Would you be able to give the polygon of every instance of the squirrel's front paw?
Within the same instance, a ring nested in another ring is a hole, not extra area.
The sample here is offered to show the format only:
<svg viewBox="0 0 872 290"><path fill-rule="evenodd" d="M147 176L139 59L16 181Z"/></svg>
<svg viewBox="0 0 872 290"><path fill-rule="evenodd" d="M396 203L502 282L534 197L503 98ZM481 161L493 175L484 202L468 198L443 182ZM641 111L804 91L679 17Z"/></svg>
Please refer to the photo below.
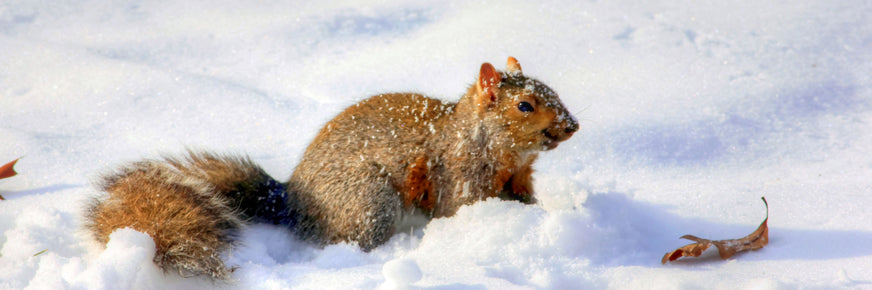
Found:
<svg viewBox="0 0 872 290"><path fill-rule="evenodd" d="M498 197L503 200L511 200L518 201L525 204L536 204L537 200L531 190L524 190L514 191L514 185L512 191L507 190L503 190ZM531 187L527 187L524 189L528 189Z"/></svg>

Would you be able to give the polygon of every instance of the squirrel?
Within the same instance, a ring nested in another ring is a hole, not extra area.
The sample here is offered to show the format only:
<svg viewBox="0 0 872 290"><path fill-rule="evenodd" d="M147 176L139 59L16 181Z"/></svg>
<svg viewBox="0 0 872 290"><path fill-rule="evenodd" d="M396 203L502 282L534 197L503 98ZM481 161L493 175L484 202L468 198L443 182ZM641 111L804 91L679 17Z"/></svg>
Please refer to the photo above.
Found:
<svg viewBox="0 0 872 290"><path fill-rule="evenodd" d="M517 60L509 56L505 72L499 72L489 63L482 64L476 81L455 104L413 93L392 93L373 96L347 108L323 127L308 147L287 183L278 182L247 157L188 151L187 156L134 162L102 177L98 186L105 194L92 200L86 211L87 227L102 244L114 230L127 227L149 234L156 243L155 263L165 271L174 270L185 276L206 275L218 280L229 280L232 269L224 264L221 254L237 245L239 230L250 223L270 223L287 227L303 240L322 245L344 242L356 243L366 252L386 242L411 216L423 217L423 221L455 214L461 206L494 197L531 204L536 203L532 182L532 164L540 152L554 149L579 129L578 123L553 90L538 80L525 76Z"/></svg>

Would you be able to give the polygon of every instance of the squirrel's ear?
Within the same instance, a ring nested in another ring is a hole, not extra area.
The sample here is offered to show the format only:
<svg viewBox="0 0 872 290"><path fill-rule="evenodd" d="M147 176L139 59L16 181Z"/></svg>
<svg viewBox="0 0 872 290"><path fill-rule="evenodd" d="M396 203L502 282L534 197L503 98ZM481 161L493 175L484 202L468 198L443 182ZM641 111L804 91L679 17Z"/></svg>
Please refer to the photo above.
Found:
<svg viewBox="0 0 872 290"><path fill-rule="evenodd" d="M483 63L480 70L480 74L476 84L477 92L477 102L480 108L487 108L493 105L497 102L496 94L495 90L499 85L501 81L500 75L490 63Z"/></svg>
<svg viewBox="0 0 872 290"><path fill-rule="evenodd" d="M521 67L516 58L510 56L508 59L506 68L506 72L509 74L522 74L522 70Z"/></svg>

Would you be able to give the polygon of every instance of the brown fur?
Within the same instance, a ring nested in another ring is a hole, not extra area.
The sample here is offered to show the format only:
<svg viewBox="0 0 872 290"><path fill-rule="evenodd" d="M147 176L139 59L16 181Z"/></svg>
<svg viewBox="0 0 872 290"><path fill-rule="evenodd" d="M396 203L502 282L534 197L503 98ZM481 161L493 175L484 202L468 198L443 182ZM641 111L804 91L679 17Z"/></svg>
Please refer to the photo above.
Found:
<svg viewBox="0 0 872 290"><path fill-rule="evenodd" d="M478 80L457 103L448 103L416 94L386 94L375 96L350 107L326 124L310 145L290 180L289 189L302 200L300 210L307 213L310 225L299 231L303 236L322 242L355 241L367 250L384 242L393 234L397 220L403 215L418 209L432 217L452 216L460 206L490 197L500 197L534 203L531 166L538 152L554 148L556 144L569 138L578 128L576 121L565 109L556 94L541 82L523 76L516 60L509 59L509 73L499 73L489 64L482 65ZM522 112L517 108L521 102L530 103L533 112Z"/></svg>
<svg viewBox="0 0 872 290"><path fill-rule="evenodd" d="M149 162L135 163L117 175L106 178L103 188L109 194L105 200L95 203L89 212L90 228L100 242L107 242L109 234L116 229L129 227L152 236L156 244L157 252L154 259L157 264L165 269L175 269L182 273L207 274L217 278L228 278L229 271L223 264L219 254L228 249L234 231L240 227L242 222L227 203L212 193L210 186L200 180L180 178L177 171L163 163Z"/></svg>
<svg viewBox="0 0 872 290"><path fill-rule="evenodd" d="M230 248L236 232L251 215L247 209L240 209L240 203L246 199L255 199L263 193L255 185L272 179L248 159L202 153L189 152L187 159L166 158L162 160L149 160L130 164L117 172L103 178L99 187L108 195L94 201L87 212L88 227L99 241L105 243L112 232L120 228L131 228L150 235L155 241L157 252L153 260L165 270L174 269L185 275L207 275L221 279L229 278L230 269L223 264L220 254Z"/></svg>
<svg viewBox="0 0 872 290"><path fill-rule="evenodd" d="M415 159L414 163L411 163L408 168L409 173L404 184L398 185L401 188L400 191L404 198L403 203L404 208L418 207L428 214L431 211L436 202L432 194L432 184L428 178L429 170L426 156L422 155Z"/></svg>
<svg viewBox="0 0 872 290"><path fill-rule="evenodd" d="M477 80L456 104L409 93L381 94L362 101L348 108L326 124L309 146L286 186L286 191L249 159L190 152L187 158L135 163L106 178L102 187L108 194L107 198L95 202L89 212L90 228L102 243L116 228L131 227L154 237L158 250L155 261L164 268L226 279L230 272L218 255L232 246L234 232L250 219L289 225L300 238L319 244L355 242L367 252L387 241L405 215L418 212L430 218L452 216L461 206L492 197L535 203L531 166L540 151L551 150L578 130L578 124L551 89L540 82L523 75L516 59L509 58L506 72L498 72L488 62L482 65Z"/></svg>

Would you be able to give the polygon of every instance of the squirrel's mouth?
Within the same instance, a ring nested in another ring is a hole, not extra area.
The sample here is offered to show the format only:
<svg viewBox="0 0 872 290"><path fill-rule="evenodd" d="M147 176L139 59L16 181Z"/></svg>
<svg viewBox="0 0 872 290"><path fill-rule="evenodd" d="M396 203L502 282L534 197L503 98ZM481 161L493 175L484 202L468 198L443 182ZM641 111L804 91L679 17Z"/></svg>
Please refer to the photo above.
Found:
<svg viewBox="0 0 872 290"><path fill-rule="evenodd" d="M540 132L546 137L542 143L543 147L543 151L546 151L554 149L558 146L558 144L569 139L577 129L577 125L564 128L560 127L545 129Z"/></svg>
<svg viewBox="0 0 872 290"><path fill-rule="evenodd" d="M559 143L560 143L559 141L547 140L544 142L543 143L543 151L548 151L557 148Z"/></svg>
<svg viewBox="0 0 872 290"><path fill-rule="evenodd" d="M552 134L547 130L543 130L543 134L546 138L542 144L543 146L544 151L548 151L557 148L560 142L562 141L559 136L556 136Z"/></svg>

